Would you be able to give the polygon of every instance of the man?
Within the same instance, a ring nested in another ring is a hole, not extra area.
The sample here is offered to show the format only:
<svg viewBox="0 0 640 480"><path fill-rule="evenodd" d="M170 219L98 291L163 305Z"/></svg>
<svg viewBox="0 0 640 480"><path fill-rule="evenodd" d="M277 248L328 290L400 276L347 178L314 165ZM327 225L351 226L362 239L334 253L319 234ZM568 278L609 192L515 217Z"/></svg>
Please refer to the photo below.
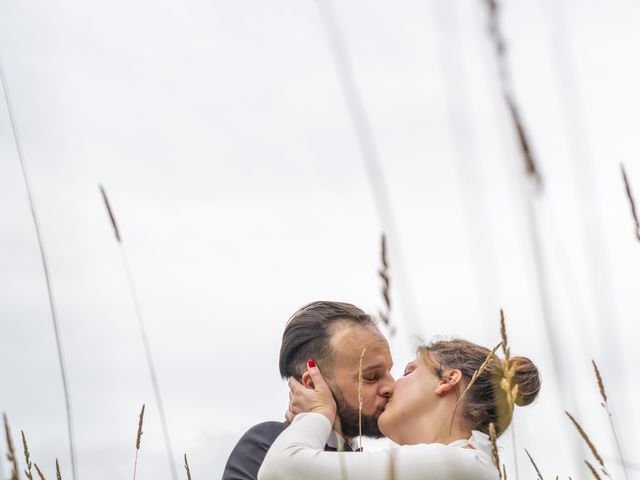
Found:
<svg viewBox="0 0 640 480"><path fill-rule="evenodd" d="M394 382L390 372L392 364L388 343L376 326L373 318L351 304L335 302L319 301L302 307L289 319L283 334L279 363L280 374L285 379L293 377L312 389L313 385L307 370L307 361L312 358L320 368L336 400L337 408L337 419L333 434L324 449L334 451L340 449L351 450L349 443L359 435L359 387L362 402L362 435L377 438L382 437L377 425L377 420L389 398ZM280 433L289 425L285 422L264 422L253 427L245 433L232 452L227 462L222 480L255 480L259 469L269 447ZM360 364L362 364L362 382L359 386Z"/></svg>

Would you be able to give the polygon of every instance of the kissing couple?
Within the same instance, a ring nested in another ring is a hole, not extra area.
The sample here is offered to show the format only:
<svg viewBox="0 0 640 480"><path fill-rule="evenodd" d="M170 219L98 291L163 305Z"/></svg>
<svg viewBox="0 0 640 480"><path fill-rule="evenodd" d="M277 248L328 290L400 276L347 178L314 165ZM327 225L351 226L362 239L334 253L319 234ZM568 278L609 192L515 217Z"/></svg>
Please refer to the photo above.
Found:
<svg viewBox="0 0 640 480"><path fill-rule="evenodd" d="M490 356L491 350L462 339L442 340L418 347L416 358L407 364L403 376L395 380L390 373L393 363L388 343L376 325L374 318L349 303L318 301L302 307L288 321L283 334L279 362L280 374L289 381L290 399L285 422L265 422L252 427L239 441L228 459L222 480L329 480L356 479L379 480L397 479L408 480L498 480L500 466L494 463L489 432L491 427L499 437L510 425L514 405L523 406L530 404L537 396L542 383L536 366L526 357L510 357L507 365L494 355L475 380L470 380ZM376 438L387 437L399 446L383 450L363 452L357 444L360 435ZM512 375L510 388L500 388L500 382L505 376L505 367Z"/></svg>

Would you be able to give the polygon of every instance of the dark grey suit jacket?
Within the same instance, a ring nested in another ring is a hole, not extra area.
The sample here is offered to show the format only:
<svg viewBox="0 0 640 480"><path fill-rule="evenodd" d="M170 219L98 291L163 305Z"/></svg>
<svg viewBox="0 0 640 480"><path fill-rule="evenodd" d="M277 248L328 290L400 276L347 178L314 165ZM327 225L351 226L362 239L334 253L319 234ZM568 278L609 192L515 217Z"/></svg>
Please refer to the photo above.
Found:
<svg viewBox="0 0 640 480"><path fill-rule="evenodd" d="M227 461L223 475L221 480L256 480L259 469L269 448L278 436L289 424L285 422L279 422L271 421L258 424L247 431L238 442L229 457Z"/></svg>
<svg viewBox="0 0 640 480"><path fill-rule="evenodd" d="M279 434L289 426L289 423L271 421L258 424L247 431L238 442L229 457L227 461L223 475L221 480L256 480L258 472L268 450ZM335 449L327 446L325 450L335 451ZM345 449L351 451L350 447L345 442Z"/></svg>

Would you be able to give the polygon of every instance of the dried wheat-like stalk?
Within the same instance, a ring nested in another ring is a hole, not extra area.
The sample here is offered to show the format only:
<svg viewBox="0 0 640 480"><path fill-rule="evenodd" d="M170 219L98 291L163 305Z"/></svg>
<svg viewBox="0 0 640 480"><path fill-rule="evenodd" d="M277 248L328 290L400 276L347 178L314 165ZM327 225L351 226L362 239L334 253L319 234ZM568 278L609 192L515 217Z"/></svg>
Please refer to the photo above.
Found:
<svg viewBox="0 0 640 480"><path fill-rule="evenodd" d="M120 243L122 242L119 229L112 209L105 190L102 185L98 185L109 216L114 232L117 241Z"/></svg>
<svg viewBox="0 0 640 480"><path fill-rule="evenodd" d="M606 392L602 378L602 377L595 361L592 358L592 363L596 377L597 382L599 389L599 391L603 400L602 406L606 408L607 402L607 397Z"/></svg>
<svg viewBox="0 0 640 480"><path fill-rule="evenodd" d="M637 211L633 195L632 194L630 184L623 164L620 165L626 192L630 204L633 220L634 218L637 239L640 241L640 222Z"/></svg>
<svg viewBox="0 0 640 480"><path fill-rule="evenodd" d="M40 480L46 480L43 474L37 464L34 463L34 466L40 478Z"/></svg>
<svg viewBox="0 0 640 480"><path fill-rule="evenodd" d="M187 480L192 480L192 479L189 466L187 459L186 452L184 455L184 465L186 472L187 476Z"/></svg>
<svg viewBox="0 0 640 480"><path fill-rule="evenodd" d="M121 235L116 222L114 212L111 206L104 188L100 185L100 190L118 243L134 306L136 316L145 353L147 365L153 389L162 429L166 452L173 480L178 480L178 475L173 453L167 420L162 399L159 383L149 341L140 303L129 263L126 254Z"/></svg>
<svg viewBox="0 0 640 480"><path fill-rule="evenodd" d="M500 475L500 480L504 480L504 478L500 466L500 459L497 444L497 438L495 426L492 421L489 425L489 437L491 442L492 450L492 455L494 463L498 471L499 477Z"/></svg>
<svg viewBox="0 0 640 480"><path fill-rule="evenodd" d="M506 326L505 318L503 309L500 309L500 330L502 341L502 348L505 361L510 359L510 349L508 345L508 341L507 337Z"/></svg>
<svg viewBox="0 0 640 480"><path fill-rule="evenodd" d="M605 409L614 438L619 457L622 464L625 479L629 478L627 466L617 432L613 422L612 414L609 408L607 395L603 380L597 365L593 359L592 362L602 400L601 405Z"/></svg>
<svg viewBox="0 0 640 480"><path fill-rule="evenodd" d="M44 239L42 234L36 202L32 190L30 178L14 111L1 57L0 59L0 81L3 89L15 144L22 173L40 253L47 292L57 351L65 403L72 475L73 480L76 480L76 457L73 428L73 420L69 387L67 379L64 352L54 297L49 265Z"/></svg>
<svg viewBox="0 0 640 480"><path fill-rule="evenodd" d="M387 255L386 234L381 234L381 267L378 273L383 283L381 291L384 305L385 307L385 311L379 310L379 316L387 328L388 328L391 336L395 335L395 328L391 323L391 309L390 286L389 264L388 263Z"/></svg>
<svg viewBox="0 0 640 480"><path fill-rule="evenodd" d="M518 392L519 386L514 380L516 372L516 367L510 365L511 356L508 341L505 318L503 309L500 309L500 332L502 340L502 348L504 357L501 361L501 376L499 384L500 389L504 392L507 408L506 414L499 410L499 425L504 428L511 423L514 408ZM511 437L514 456L514 462L516 478L519 478L516 438L514 427Z"/></svg>
<svg viewBox="0 0 640 480"><path fill-rule="evenodd" d="M136 448L138 451L140 447L141 437L143 433L142 426L143 428L143 423L145 408L145 404L143 404L139 416L138 429L136 439Z"/></svg>
<svg viewBox="0 0 640 480"><path fill-rule="evenodd" d="M133 479L135 480L136 478L137 467L139 450L140 449L141 437L143 433L142 426L143 428L143 423L145 408L145 404L143 404L139 417L138 427L136 441L136 452L135 457L134 468Z"/></svg>
<svg viewBox="0 0 640 480"><path fill-rule="evenodd" d="M362 351L359 360L358 383L358 419L359 441L359 451L363 451L362 432L362 419L363 397L362 393L363 383L363 360L366 350L366 346Z"/></svg>
<svg viewBox="0 0 640 480"><path fill-rule="evenodd" d="M415 301L406 275L402 275L406 265L398 244L399 235L382 161L369 116L366 110L362 94L357 81L353 64L345 37L331 0L315 1L333 59L339 85L344 96L345 104L350 117L359 149L366 171L374 201L374 205L382 228L397 247L396 251L397 255L394 261L398 273L396 277L403 287L397 290L399 296L403 296L403 307L408 313L404 318L409 332L416 332L421 330L416 322Z"/></svg>
<svg viewBox="0 0 640 480"><path fill-rule="evenodd" d="M518 392L518 385L514 380L516 372L516 366L510 366L510 349L508 345L505 319L503 309L500 310L501 320L501 328L502 346L504 357L501 361L502 378L500 380L500 389L504 392L507 402L508 414L508 418L503 420L502 425L507 425L512 415Z"/></svg>
<svg viewBox="0 0 640 480"><path fill-rule="evenodd" d="M58 459L56 457L56 479L58 480L62 480L62 478L59 465Z"/></svg>
<svg viewBox="0 0 640 480"><path fill-rule="evenodd" d="M8 420L6 414L3 415L5 434L8 449L7 458L11 466L11 480L19 480L19 469L18 462L14 447L9 425Z"/></svg>
<svg viewBox="0 0 640 480"><path fill-rule="evenodd" d="M601 478L600 476L592 464L586 460L584 460L585 463L589 469L593 476L596 480L601 480Z"/></svg>
<svg viewBox="0 0 640 480"><path fill-rule="evenodd" d="M538 467L530 453L525 449L525 451L536 472L538 480L544 480L542 475Z"/></svg>
<svg viewBox="0 0 640 480"><path fill-rule="evenodd" d="M479 377L486 369L490 364L494 357L497 350L501 345L501 341L490 351L482 365L475 371L465 389L451 409L449 413L442 423L434 437L433 444L441 433L449 418L451 415L451 422L453 422L453 418L458 407L472 386Z"/></svg>
<svg viewBox="0 0 640 480"><path fill-rule="evenodd" d="M610 478L610 476L606 468L603 460L592 441L582 427L577 421L569 412L565 411L565 413L569 418L572 422L585 442L600 465L604 474Z"/></svg>
<svg viewBox="0 0 640 480"><path fill-rule="evenodd" d="M25 460L26 468L24 472L28 480L33 480L32 469L32 464L30 460L30 455L24 431L21 431Z"/></svg>
<svg viewBox="0 0 640 480"><path fill-rule="evenodd" d="M508 109L512 123L517 134L518 142L525 164L526 174L533 178L539 187L542 183L542 178L537 167L529 139L520 114L515 101L510 93L510 78L506 55L506 43L500 27L499 16L499 8L497 0L485 0L489 15L489 31L491 39L494 45L496 59L498 66L503 98Z"/></svg>

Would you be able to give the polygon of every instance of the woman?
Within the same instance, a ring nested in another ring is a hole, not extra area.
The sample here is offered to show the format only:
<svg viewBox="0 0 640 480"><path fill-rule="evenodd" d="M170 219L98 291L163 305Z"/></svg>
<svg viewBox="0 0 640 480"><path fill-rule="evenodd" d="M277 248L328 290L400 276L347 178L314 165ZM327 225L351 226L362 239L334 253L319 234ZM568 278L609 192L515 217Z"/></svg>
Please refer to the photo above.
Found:
<svg viewBox="0 0 640 480"><path fill-rule="evenodd" d="M375 480L400 479L404 480L451 479L495 480L500 476L493 462L488 432L492 422L499 436L511 422L513 404L521 406L531 404L540 390L540 377L534 364L526 357L513 357L506 363L494 357L487 368L471 385L462 400L458 402L474 374L488 358L489 350L464 340L437 341L419 348L417 358L408 364L402 377L397 380L391 398L377 421L381 432L401 446L393 449L363 453L324 452L323 448L332 430L336 414L335 401L317 366L310 359L308 369L314 383L314 389L308 389L293 379L288 382L292 391L290 409L296 416L291 425L276 440L267 454L258 475L259 480L289 479L304 480L359 479Z"/></svg>

